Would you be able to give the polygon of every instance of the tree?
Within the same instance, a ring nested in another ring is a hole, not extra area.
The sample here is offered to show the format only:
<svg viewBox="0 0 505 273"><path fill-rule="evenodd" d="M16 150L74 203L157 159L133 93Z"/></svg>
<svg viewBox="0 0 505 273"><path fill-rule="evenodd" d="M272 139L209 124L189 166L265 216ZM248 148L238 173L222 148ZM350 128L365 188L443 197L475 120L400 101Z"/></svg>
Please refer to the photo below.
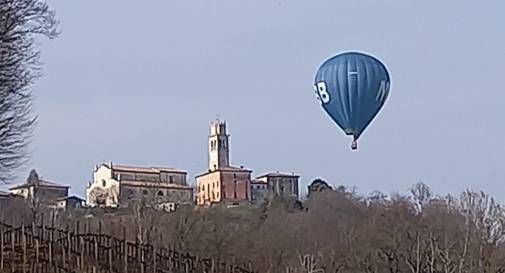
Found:
<svg viewBox="0 0 505 273"><path fill-rule="evenodd" d="M433 194L429 186L425 184L422 182L418 182L410 188L411 197L413 200L416 207L417 213L422 213L424 207L432 200Z"/></svg>
<svg viewBox="0 0 505 273"><path fill-rule="evenodd" d="M52 38L58 35L57 27L58 23L55 14L43 0L0 0L0 181L4 183L12 179L15 169L25 163L28 157L27 147L37 118L32 112L32 97L31 88L33 84L41 75L40 51L35 44L35 37L40 36Z"/></svg>
<svg viewBox="0 0 505 273"><path fill-rule="evenodd" d="M30 206L32 213L32 222L35 223L37 219L39 212L40 207L39 192L38 193L39 187L39 183L40 181L39 176L35 169L32 169L29 174L29 175L26 180L26 184L30 185L34 189L29 194L29 198Z"/></svg>
<svg viewBox="0 0 505 273"><path fill-rule="evenodd" d="M310 194L312 193L321 192L329 190L333 190L332 189L325 180L324 180L320 178L317 178L312 181L312 182L308 187L308 196L312 195Z"/></svg>

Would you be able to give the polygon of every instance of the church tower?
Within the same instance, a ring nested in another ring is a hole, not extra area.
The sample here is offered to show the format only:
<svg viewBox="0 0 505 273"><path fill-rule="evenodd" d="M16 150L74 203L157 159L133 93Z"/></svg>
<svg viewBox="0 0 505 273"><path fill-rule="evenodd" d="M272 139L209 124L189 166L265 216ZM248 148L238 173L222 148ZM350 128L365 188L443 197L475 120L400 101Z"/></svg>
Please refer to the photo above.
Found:
<svg viewBox="0 0 505 273"><path fill-rule="evenodd" d="M221 168L230 166L229 157L229 136L226 131L226 122L222 122L217 120L212 122L210 128L210 133L208 146L209 156L209 170L213 171L217 170Z"/></svg>

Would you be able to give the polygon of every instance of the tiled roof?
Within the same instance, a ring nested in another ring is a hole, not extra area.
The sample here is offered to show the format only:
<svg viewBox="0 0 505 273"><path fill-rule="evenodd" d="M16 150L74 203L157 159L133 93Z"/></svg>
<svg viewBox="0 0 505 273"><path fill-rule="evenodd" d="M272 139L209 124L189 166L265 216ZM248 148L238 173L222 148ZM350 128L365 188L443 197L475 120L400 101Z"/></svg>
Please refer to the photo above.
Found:
<svg viewBox="0 0 505 273"><path fill-rule="evenodd" d="M57 201L60 201L72 199L76 199L81 201L85 201L84 199L77 196L65 196L67 197L62 197L54 199Z"/></svg>
<svg viewBox="0 0 505 273"><path fill-rule="evenodd" d="M208 174L213 173L220 171L240 172L247 172L252 173L252 170L247 169L242 167L228 166L224 167L220 167L219 169L215 170L211 170L201 174L200 174L195 177L200 177Z"/></svg>
<svg viewBox="0 0 505 273"><path fill-rule="evenodd" d="M63 188L69 188L69 186L64 185L54 182L48 181L43 179L39 179L39 186L44 187ZM10 189L10 190L14 190L23 188L27 188L33 185L30 183L25 183L11 188Z"/></svg>
<svg viewBox="0 0 505 273"><path fill-rule="evenodd" d="M174 168L164 167L148 167L136 166L120 165L112 164L112 170L119 171L131 172L150 173L170 172L181 173L186 173L186 171ZM107 167L111 168L108 164Z"/></svg>
<svg viewBox="0 0 505 273"><path fill-rule="evenodd" d="M186 186L172 183L154 182L142 181L124 180L120 181L121 185L122 185L138 187L149 187L162 188L179 189L192 190L193 188L194 187L188 186Z"/></svg>
<svg viewBox="0 0 505 273"><path fill-rule="evenodd" d="M299 177L299 175L294 174L290 174L275 172L270 172L256 177L256 179L266 177Z"/></svg>
<svg viewBox="0 0 505 273"><path fill-rule="evenodd" d="M241 172L239 171L246 172L251 172L253 171L242 167L228 166L224 167L222 167L217 170L221 170L228 171L226 170L233 171L237 171Z"/></svg>

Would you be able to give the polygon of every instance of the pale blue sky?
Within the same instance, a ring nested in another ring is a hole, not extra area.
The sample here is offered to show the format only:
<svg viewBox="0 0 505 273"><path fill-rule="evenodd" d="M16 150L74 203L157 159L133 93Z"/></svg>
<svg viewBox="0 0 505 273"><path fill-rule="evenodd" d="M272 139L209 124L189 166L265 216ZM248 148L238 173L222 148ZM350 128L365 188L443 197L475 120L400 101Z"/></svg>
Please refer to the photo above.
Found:
<svg viewBox="0 0 505 273"><path fill-rule="evenodd" d="M404 190L421 179L441 193L458 192L467 187L482 189L505 201L505 94L504 90L505 54L505 5L503 1L371 1L244 0L146 1L73 1L51 0L61 22L62 35L56 40L43 42L44 77L34 87L36 110L40 118L33 145L33 157L29 167L35 167L43 177L71 185L73 192L82 196L95 164L107 161L129 164L171 166L186 169L192 182L196 174L205 170L207 165L206 149L209 122L218 114L230 124L233 163L253 169L256 174L277 170L301 173L301 189L315 177L322 177L334 184L355 185L360 192ZM392 76L391 94L384 108L361 138L358 152L349 151L350 140L328 118L316 100L312 88L313 77L319 65L328 57L346 50L358 50L374 54L386 64Z"/></svg>

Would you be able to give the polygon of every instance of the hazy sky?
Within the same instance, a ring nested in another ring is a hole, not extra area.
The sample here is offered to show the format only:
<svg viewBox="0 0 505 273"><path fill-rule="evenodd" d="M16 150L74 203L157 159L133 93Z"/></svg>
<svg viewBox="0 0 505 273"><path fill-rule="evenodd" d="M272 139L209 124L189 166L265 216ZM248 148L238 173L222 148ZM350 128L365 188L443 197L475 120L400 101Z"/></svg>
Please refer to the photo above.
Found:
<svg viewBox="0 0 505 273"><path fill-rule="evenodd" d="M207 167L207 140L209 123L218 114L228 122L231 134L232 162L253 169L256 175L276 170L301 174L301 189L315 177L321 177L334 184L355 185L360 192L404 190L421 179L439 193L458 192L468 187L488 191L505 201L505 73L504 1L362 1L254 0L74 1L51 0L61 22L62 35L54 41L43 41L44 76L34 87L36 110L40 118L33 145L33 157L29 168L35 167L44 178L72 185L72 193L82 196L95 164L111 161L124 164L173 166L187 170L190 181ZM316 100L312 87L315 71L324 60L340 51L357 50L374 54L386 64L392 76L391 93L382 111L361 137L359 151L351 152L349 139L330 120ZM23 170L19 178L24 180L29 171Z"/></svg>

